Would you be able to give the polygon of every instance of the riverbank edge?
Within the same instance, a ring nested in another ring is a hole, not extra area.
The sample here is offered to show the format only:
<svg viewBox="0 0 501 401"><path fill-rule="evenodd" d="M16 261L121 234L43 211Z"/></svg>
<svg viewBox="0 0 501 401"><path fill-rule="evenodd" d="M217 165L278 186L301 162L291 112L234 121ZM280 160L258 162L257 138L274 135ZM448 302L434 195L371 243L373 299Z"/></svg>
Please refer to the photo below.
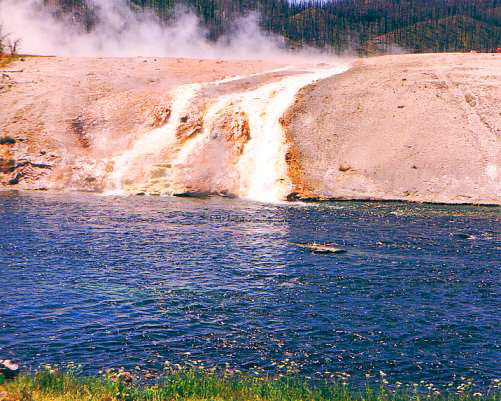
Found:
<svg viewBox="0 0 501 401"><path fill-rule="evenodd" d="M349 198L341 197L329 197L303 196L296 193L292 193L287 197L286 202L292 204L296 203L313 204L319 204L337 202L348 203L348 202L371 203L396 204L423 205L446 206L467 206L482 207L497 208L501 207L501 203L477 202L461 202L425 201L391 198L363 197L358 198L356 197ZM66 194L80 194L101 196L103 193L87 191L42 190L14 189L0 188L0 195L3 194L53 194L57 195ZM221 196L221 194L212 194L208 193L199 196L192 194L183 197L189 198L204 199L212 197L217 197L228 198L228 196ZM122 196L127 197L145 196L143 195L128 194ZM183 196L176 195L168 196L162 195L162 197L178 198ZM154 198L159 196L150 196Z"/></svg>
<svg viewBox="0 0 501 401"><path fill-rule="evenodd" d="M469 54L424 54L412 55L384 56L357 60L348 71L306 86L297 94L295 102L281 119L287 145L288 174L292 182L291 200L312 201L342 201L346 200L395 201L430 204L475 205L501 206L501 195L498 176L499 164L499 152L495 152L499 121L494 104L501 94L497 88L501 70L493 64L497 58L483 57L476 58ZM472 93L486 102L483 110L469 100ZM481 66L494 66L489 81L483 74ZM466 68L473 76L467 79ZM473 141L479 146L466 145Z"/></svg>
<svg viewBox="0 0 501 401"><path fill-rule="evenodd" d="M314 382L298 377L267 378L259 377L250 377L193 371L187 371L179 373L169 373L156 379L154 384L134 384L130 375L126 374L101 377L92 377L69 373L43 371L32 375L21 375L12 381L4 382L0 387L0 401L7 401L158 401L162 400L191 401L296 401L304 400L319 401L329 400L346 401L417 401L421 400L444 401L501 401L501 393L497 389L488 394L466 392L441 394L431 391L425 392L416 388L400 390L387 387L356 389L343 382Z"/></svg>

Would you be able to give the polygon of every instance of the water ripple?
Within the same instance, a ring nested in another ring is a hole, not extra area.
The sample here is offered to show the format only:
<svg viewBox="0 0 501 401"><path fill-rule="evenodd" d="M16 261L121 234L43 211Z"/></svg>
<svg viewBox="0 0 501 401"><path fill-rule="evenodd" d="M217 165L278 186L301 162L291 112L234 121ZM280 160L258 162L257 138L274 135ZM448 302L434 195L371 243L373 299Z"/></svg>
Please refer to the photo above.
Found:
<svg viewBox="0 0 501 401"><path fill-rule="evenodd" d="M228 363L243 370L258 367L274 373L285 359L292 361L305 373L347 371L357 380L384 370L394 380L409 382L425 380L444 385L455 376L473 376L484 384L499 376L500 279L499 258L499 210L494 208L346 202L316 205L263 205L223 199L195 200L156 198L120 198L79 195L0 194L0 272L3 282L0 304L0 358L18 359L35 368L39 363L82 363L90 373L102 368L139 365L159 370L165 361L180 362L192 357L210 366ZM345 255L329 256L310 254L290 243L312 241L335 244L349 250Z"/></svg>

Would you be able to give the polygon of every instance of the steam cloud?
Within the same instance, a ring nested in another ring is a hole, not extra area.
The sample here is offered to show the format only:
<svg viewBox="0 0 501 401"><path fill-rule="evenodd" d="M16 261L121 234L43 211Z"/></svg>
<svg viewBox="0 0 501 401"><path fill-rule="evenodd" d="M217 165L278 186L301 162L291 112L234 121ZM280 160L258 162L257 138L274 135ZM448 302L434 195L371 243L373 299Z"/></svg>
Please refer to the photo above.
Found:
<svg viewBox="0 0 501 401"><path fill-rule="evenodd" d="M116 57L147 56L222 58L264 58L277 56L277 52L283 56L283 39L275 35L265 34L259 29L257 16L253 15L235 21L235 28L230 36L223 37L215 43L208 40L206 32L195 15L185 10L177 10L176 18L169 24L162 23L157 16L147 12L137 12L131 9L125 0L85 0L96 12L97 23L90 32L85 31L69 17L55 17L53 13L45 7L42 0L0 0L0 23L5 31L11 34L13 38L21 38L21 52L31 54L67 56L111 56Z"/></svg>

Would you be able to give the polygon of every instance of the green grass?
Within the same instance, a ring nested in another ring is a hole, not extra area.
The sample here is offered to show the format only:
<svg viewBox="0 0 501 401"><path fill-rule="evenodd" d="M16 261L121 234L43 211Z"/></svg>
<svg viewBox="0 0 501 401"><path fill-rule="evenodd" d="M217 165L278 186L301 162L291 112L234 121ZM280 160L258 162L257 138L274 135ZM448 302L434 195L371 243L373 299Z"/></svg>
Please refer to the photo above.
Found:
<svg viewBox="0 0 501 401"><path fill-rule="evenodd" d="M171 373L158 380L155 385L140 385L128 384L118 378L116 374L105 377L84 377L69 372L63 373L44 371L31 375L23 375L13 381L7 382L0 386L0 401L7 401L169 401L201 401L205 400L220 401L318 401L322 400L339 401L422 401L426 400L445 401L461 401L478 400L501 401L499 391L487 395L471 394L457 394L441 395L407 390L394 392L386 388L355 390L346 385L325 382L313 384L303 379L288 377L272 380L268 379L219 374L190 370Z"/></svg>

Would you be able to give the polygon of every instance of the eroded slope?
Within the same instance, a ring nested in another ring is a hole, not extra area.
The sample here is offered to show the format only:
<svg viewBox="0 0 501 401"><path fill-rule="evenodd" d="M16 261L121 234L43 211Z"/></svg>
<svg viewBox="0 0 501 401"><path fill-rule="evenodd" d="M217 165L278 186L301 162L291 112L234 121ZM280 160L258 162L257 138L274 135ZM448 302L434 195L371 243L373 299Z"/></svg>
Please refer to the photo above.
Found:
<svg viewBox="0 0 501 401"><path fill-rule="evenodd" d="M425 55L388 56L361 60L349 71L304 89L284 119L291 147L288 154L290 174L294 183L295 198L374 199L401 199L405 200L456 203L501 203L500 139L501 135L501 56L488 54L431 54Z"/></svg>

